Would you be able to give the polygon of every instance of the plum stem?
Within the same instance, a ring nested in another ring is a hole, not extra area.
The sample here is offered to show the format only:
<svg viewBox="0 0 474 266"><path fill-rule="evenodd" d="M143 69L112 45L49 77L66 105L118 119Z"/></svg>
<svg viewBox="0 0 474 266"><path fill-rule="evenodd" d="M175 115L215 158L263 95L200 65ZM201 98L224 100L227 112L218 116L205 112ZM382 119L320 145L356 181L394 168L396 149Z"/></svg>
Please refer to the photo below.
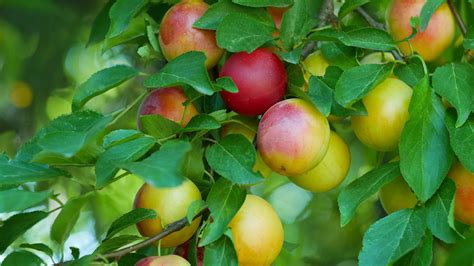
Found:
<svg viewBox="0 0 474 266"><path fill-rule="evenodd" d="M386 28L384 24L380 23L377 21L367 12L361 7L359 7L355 10L368 22L368 24L375 28L383 30L386 30ZM400 54L397 50L392 50L390 51L394 57L397 61L404 61L403 57Z"/></svg>
<svg viewBox="0 0 474 266"><path fill-rule="evenodd" d="M96 255L98 259L118 259L123 256L134 251L152 244L157 241L158 241L171 234L184 228L188 223L187 217L184 218L169 224L160 232L152 237L131 246L109 253L101 255L102 256ZM202 215L209 209L205 208L194 216L193 220ZM56 263L55 265L66 265L67 262Z"/></svg>
<svg viewBox="0 0 474 266"><path fill-rule="evenodd" d="M325 26L328 22L332 22L332 24L336 24L337 22L337 18L334 14L334 5L333 0L324 0L321 7L320 11L318 15L319 24L318 27L320 27ZM303 48L302 55L303 58L307 57L313 51L316 46L317 42L311 41Z"/></svg>
<svg viewBox="0 0 474 266"><path fill-rule="evenodd" d="M452 0L448 0L447 2L449 7L455 18L457 24L463 36L465 36L467 32L467 28L456 7L453 1Z"/></svg>

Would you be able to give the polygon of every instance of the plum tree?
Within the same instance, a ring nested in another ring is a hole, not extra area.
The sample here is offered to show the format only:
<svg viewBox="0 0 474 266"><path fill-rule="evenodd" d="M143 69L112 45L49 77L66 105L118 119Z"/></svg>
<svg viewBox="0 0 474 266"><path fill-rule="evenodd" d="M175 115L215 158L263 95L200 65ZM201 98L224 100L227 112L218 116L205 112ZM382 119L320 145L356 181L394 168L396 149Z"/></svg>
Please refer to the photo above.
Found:
<svg viewBox="0 0 474 266"><path fill-rule="evenodd" d="M250 116L258 115L263 113L274 104L283 99L287 84L287 77L284 65L277 56L267 49L259 48L251 53L241 52L232 55L224 64L220 72L220 77L226 76L231 78L236 85L239 91L236 93L222 91L221 95L228 108L240 114Z"/></svg>
<svg viewBox="0 0 474 266"><path fill-rule="evenodd" d="M356 135L361 142L371 148L380 151L391 151L397 148L402 130L409 116L408 109L412 93L412 89L402 81L398 79L390 77L378 85L363 98L363 102L368 112L368 116L352 116L352 127Z"/></svg>
<svg viewBox="0 0 474 266"><path fill-rule="evenodd" d="M290 180L297 185L313 192L323 192L328 191L338 186L343 181L347 174L351 163L351 157L349 148L342 138L333 131L331 130L328 150L321 162L315 167L309 171L301 175L289 177Z"/></svg>
<svg viewBox="0 0 474 266"><path fill-rule="evenodd" d="M456 185L455 204L455 208L454 213L456 219L466 224L470 225L474 225L474 173L469 172L461 163L455 162L451 168L447 176L454 180Z"/></svg>
<svg viewBox="0 0 474 266"><path fill-rule="evenodd" d="M389 214L405 208L412 208L416 205L418 201L415 195L402 176L398 176L398 177L382 187L380 191L379 196L380 200L385 211Z"/></svg>
<svg viewBox="0 0 474 266"><path fill-rule="evenodd" d="M322 160L328 149L330 134L329 124L326 118L312 105L303 100L294 98L282 101L271 107L263 116L258 128L257 137L257 146L264 162L274 171L283 175L289 176L302 174L312 169Z"/></svg>
<svg viewBox="0 0 474 266"><path fill-rule="evenodd" d="M188 261L181 257L176 255L167 255L165 256L152 256L144 258L139 261L134 265L138 266L189 266L191 265Z"/></svg>
<svg viewBox="0 0 474 266"><path fill-rule="evenodd" d="M406 42L400 42L399 47L405 55L410 55L412 50L420 54L425 61L432 61L438 58L451 44L453 40L455 31L455 24L453 16L447 4L442 4L433 14L426 29L422 32L417 32L414 38ZM388 11L387 16L388 29L394 39L398 41L408 37L412 34L412 29L410 25L411 18L419 16L422 8L427 0L394 0Z"/></svg>
<svg viewBox="0 0 474 266"><path fill-rule="evenodd" d="M159 33L159 42L164 56L169 61L189 51L201 51L205 53L206 57L206 65L208 69L213 68L223 54L224 50L217 46L216 41L215 32L210 30L205 30L194 28L193 24L205 13L208 8L208 4L201 0L184 0L175 5L167 11L161 22Z"/></svg>
<svg viewBox="0 0 474 266"><path fill-rule="evenodd" d="M267 9L269 14L271 15L274 21L276 28L279 30L281 27L282 18L284 14L284 12L288 10L288 8L269 7Z"/></svg>
<svg viewBox="0 0 474 266"><path fill-rule="evenodd" d="M277 214L270 204L260 197L253 195L247 195L243 204L237 213L233 218L229 224L232 234L235 249L238 257L239 265L243 266L260 265L271 265L282 249L284 237L283 226Z"/></svg>
<svg viewBox="0 0 474 266"><path fill-rule="evenodd" d="M187 99L182 89L178 87L170 87L158 89L153 91L145 98L140 107L137 116L137 123L139 126L139 116L143 115L156 114L160 115L179 124L183 127L187 125L191 118L198 114L196 107L191 103L184 105Z"/></svg>
<svg viewBox="0 0 474 266"><path fill-rule="evenodd" d="M134 204L134 208L143 208L155 210L157 213L157 217L153 219L148 219L138 223L137 227L141 235L149 237L155 235L163 230L163 227L170 223L174 222L186 216L188 208L192 202L201 199L201 195L199 190L193 182L187 180L177 187L163 188L157 188L145 183L137 193ZM202 217L198 217L188 226L161 239L161 247L175 247L187 241L196 232Z"/></svg>

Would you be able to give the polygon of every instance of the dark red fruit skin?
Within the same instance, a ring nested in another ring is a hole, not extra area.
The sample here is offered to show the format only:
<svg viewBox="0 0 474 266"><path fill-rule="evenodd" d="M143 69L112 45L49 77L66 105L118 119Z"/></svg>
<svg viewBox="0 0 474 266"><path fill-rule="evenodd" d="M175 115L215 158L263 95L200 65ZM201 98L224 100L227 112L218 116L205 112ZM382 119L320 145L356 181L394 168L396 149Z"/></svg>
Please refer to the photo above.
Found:
<svg viewBox="0 0 474 266"><path fill-rule="evenodd" d="M233 93L222 91L221 95L228 108L242 115L252 116L262 114L273 105L283 98L287 85L287 77L284 65L280 59L274 54L266 49L260 48L251 53L241 52L234 54L227 60L222 68L219 77L227 76L231 78L239 89L239 93Z"/></svg>
<svg viewBox="0 0 474 266"><path fill-rule="evenodd" d="M184 257L182 258L188 259L189 251L189 241L188 241L177 247L176 248L174 253L179 256ZM204 252L204 248L202 247L198 247L197 250L197 266L203 266Z"/></svg>

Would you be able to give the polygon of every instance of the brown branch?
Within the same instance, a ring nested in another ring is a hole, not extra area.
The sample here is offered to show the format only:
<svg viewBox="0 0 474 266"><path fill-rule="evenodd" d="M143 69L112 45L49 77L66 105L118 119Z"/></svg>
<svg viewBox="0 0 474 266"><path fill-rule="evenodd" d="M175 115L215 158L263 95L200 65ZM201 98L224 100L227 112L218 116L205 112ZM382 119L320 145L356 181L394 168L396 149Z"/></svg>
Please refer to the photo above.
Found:
<svg viewBox="0 0 474 266"><path fill-rule="evenodd" d="M458 25L463 36L465 36L467 32L467 28L458 11L453 1L452 0L448 0L447 2L449 7L455 18L457 25Z"/></svg>
<svg viewBox="0 0 474 266"><path fill-rule="evenodd" d="M118 259L123 256L134 251L152 244L157 241L158 241L171 234L184 228L188 223L187 217L184 218L169 224L160 232L154 236L136 244L116 251L102 255L97 259ZM209 209L207 207L199 212L196 216L194 216L193 220L202 215ZM68 263L66 262L62 262L55 264L56 266L65 265Z"/></svg>
<svg viewBox="0 0 474 266"><path fill-rule="evenodd" d="M317 26L321 27L326 25L330 22L333 24L337 24L337 18L334 14L334 5L333 0L324 0L323 5L322 3L321 9L317 17L319 21L319 25ZM304 58L311 54L316 46L317 42L312 41L306 44L302 52L302 57Z"/></svg>
<svg viewBox="0 0 474 266"><path fill-rule="evenodd" d="M356 10L360 15L364 17L364 18L368 23L370 25L375 28L383 30L387 30L386 29L385 25L377 21L367 12L361 7L358 7ZM404 59L397 50L392 50L390 51L396 60L400 61L404 61Z"/></svg>

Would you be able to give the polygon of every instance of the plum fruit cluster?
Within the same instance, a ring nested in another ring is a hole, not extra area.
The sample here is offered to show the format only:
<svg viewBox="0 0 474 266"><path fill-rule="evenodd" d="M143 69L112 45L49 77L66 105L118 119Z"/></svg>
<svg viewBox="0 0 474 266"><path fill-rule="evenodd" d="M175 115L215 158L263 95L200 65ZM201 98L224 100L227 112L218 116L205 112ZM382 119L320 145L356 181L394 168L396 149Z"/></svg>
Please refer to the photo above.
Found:
<svg viewBox="0 0 474 266"><path fill-rule="evenodd" d="M235 84L239 92L222 91L220 95L228 110L238 113L233 122L224 125L219 133L221 138L233 134L240 134L256 145L257 155L254 171L268 179L274 173L284 176L302 188L314 192L326 192L339 186L347 175L351 164L351 152L345 141L331 126L331 122L347 118L333 116L325 117L311 102L287 96L288 79L285 65L278 55L268 48L259 48L250 53L238 52L223 58L224 50L217 46L214 31L197 29L191 25L208 9L208 4L198 0L187 0L174 5L165 15L160 27L159 40L163 53L167 60L171 60L189 51L203 51L207 57L206 66L209 70L221 62L218 67L219 77L229 77ZM353 115L347 119L360 142L376 151L391 152L397 149L403 127L410 117L408 111L413 89L392 74L367 94L362 100L368 115ZM270 204L260 197L249 194L238 212L229 224L233 242L240 265L270 265L279 254L283 244L284 234L281 221ZM192 202L201 199L201 193L193 181L187 180L177 187L169 188L156 188L146 183L136 194L135 207L154 209L159 216L136 224L142 236L152 236L160 232L165 226L186 216L186 211ZM417 34L414 39L399 44L401 51L406 55L416 52L427 61L435 60L451 43L454 33L454 20L445 3L434 14L426 30ZM138 116L156 114L173 121L184 127L198 112L193 103L188 100L182 87L169 87L152 90L140 107ZM455 209L455 217L466 224L474 224L474 176L459 163L455 163L448 175L457 185ZM388 13L389 30L395 40L403 39L411 35L410 18L418 14L425 1L394 0ZM415 206L418 200L401 176L383 187L380 194L382 205L388 213ZM186 227L162 239L161 247L179 247L180 255L187 254L187 242L197 230L202 218L198 218ZM306 84L312 76L323 76L331 63L318 50L308 56L302 63ZM144 258L138 265L188 265L187 261L176 255ZM395 60L391 53L373 53L361 59L359 64L384 64ZM284 9L270 8L270 13L279 27ZM307 83L301 90L308 90Z"/></svg>

